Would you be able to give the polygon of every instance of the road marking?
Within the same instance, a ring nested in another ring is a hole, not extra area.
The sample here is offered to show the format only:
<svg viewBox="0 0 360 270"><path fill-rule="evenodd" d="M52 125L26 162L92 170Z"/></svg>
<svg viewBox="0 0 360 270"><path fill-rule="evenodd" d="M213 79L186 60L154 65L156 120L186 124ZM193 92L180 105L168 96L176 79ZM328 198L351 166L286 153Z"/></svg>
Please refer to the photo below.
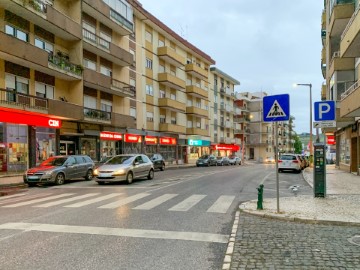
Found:
<svg viewBox="0 0 360 270"><path fill-rule="evenodd" d="M46 203L47 204L36 205L32 207L49 207L65 203L86 198L100 194L98 193L89 193L87 194L78 196L70 198L60 200L52 202Z"/></svg>
<svg viewBox="0 0 360 270"><path fill-rule="evenodd" d="M57 195L44 198L32 200L15 204L3 206L1 207L5 207L9 208L21 206L37 203L54 199L56 199L69 196L74 195L74 193L66 193L58 195Z"/></svg>
<svg viewBox="0 0 360 270"><path fill-rule="evenodd" d="M262 180L260 184L264 184L264 183L271 174L274 174L274 172L270 172L272 173L267 174Z"/></svg>
<svg viewBox="0 0 360 270"><path fill-rule="evenodd" d="M222 195L224 196L220 196L217 200L207 211L207 212L216 213L226 213L235 198L235 196L230 196Z"/></svg>
<svg viewBox="0 0 360 270"><path fill-rule="evenodd" d="M109 199L115 197L119 196L124 193L113 193L103 196L88 200L81 202L76 203L69 205L63 206L65 207L76 208L80 207L94 203Z"/></svg>
<svg viewBox="0 0 360 270"><path fill-rule="evenodd" d="M134 209L148 210L152 209L157 206L177 196L179 194L165 194L152 200L136 207L132 209Z"/></svg>
<svg viewBox="0 0 360 270"><path fill-rule="evenodd" d="M201 201L207 195L192 195L183 201L173 207L168 210L170 211L187 211L192 207Z"/></svg>
<svg viewBox="0 0 360 270"><path fill-rule="evenodd" d="M22 201L26 199L28 200L29 199L43 197L51 195L53 193L41 193L43 194L31 195L24 197L19 197L9 198L9 199L5 201L1 201L0 204L6 204L15 202ZM5 197L7 197L6 195Z"/></svg>
<svg viewBox="0 0 360 270"><path fill-rule="evenodd" d="M98 235L113 236L126 237L145 238L154 239L177 240L193 241L217 243L228 243L229 236L220 234L216 234L196 232L161 231L157 230L143 230L137 229L115 228L103 227L81 226L57 225L51 224L29 223L6 223L0 225L0 229L6 229L30 231L52 232L57 233L68 233L83 234Z"/></svg>
<svg viewBox="0 0 360 270"><path fill-rule="evenodd" d="M2 200L15 197L22 196L26 194L24 193L20 193L18 194L10 195L2 197L0 197L0 200Z"/></svg>
<svg viewBox="0 0 360 270"><path fill-rule="evenodd" d="M107 209L111 209L119 207L135 201L150 195L152 194L146 193L140 193L135 195L110 203L99 207L97 208Z"/></svg>

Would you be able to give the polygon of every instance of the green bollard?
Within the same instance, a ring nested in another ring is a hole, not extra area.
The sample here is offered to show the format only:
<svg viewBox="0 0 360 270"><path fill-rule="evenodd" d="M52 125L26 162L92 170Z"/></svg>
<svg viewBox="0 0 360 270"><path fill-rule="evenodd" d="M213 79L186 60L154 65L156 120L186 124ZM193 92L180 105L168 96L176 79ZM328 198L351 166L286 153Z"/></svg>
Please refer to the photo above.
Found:
<svg viewBox="0 0 360 270"><path fill-rule="evenodd" d="M262 183L259 187L258 189L257 187L258 192L258 196L257 207L258 210L263 210L263 190L264 186Z"/></svg>

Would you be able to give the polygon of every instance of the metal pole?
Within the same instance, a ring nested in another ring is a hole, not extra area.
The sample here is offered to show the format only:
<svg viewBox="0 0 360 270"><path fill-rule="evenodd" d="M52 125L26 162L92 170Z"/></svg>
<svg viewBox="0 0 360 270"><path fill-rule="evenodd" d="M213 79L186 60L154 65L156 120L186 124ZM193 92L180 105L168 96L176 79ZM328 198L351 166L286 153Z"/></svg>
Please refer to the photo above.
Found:
<svg viewBox="0 0 360 270"><path fill-rule="evenodd" d="M310 138L309 142L310 146L310 156L313 156L313 137L312 128L313 130L312 123L312 84L309 84L310 92ZM314 158L312 157L310 160L311 160Z"/></svg>
<svg viewBox="0 0 360 270"><path fill-rule="evenodd" d="M276 177L276 183L277 201L277 213L280 213L279 200L279 181L278 164L278 122L275 122L275 155L275 159Z"/></svg>

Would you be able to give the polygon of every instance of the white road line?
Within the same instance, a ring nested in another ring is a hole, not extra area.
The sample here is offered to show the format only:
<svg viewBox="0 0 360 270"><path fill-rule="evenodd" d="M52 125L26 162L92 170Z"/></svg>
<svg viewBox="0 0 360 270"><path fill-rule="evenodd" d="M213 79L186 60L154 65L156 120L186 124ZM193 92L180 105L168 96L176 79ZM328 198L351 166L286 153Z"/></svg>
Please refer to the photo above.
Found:
<svg viewBox="0 0 360 270"><path fill-rule="evenodd" d="M44 208L53 206L69 202L86 198L100 194L98 193L89 193L87 194L78 196L70 198L60 200L52 202L46 203L47 204L36 205L32 207L42 207Z"/></svg>
<svg viewBox="0 0 360 270"><path fill-rule="evenodd" d="M15 202L22 201L26 199L27 200L34 198L36 198L48 196L52 194L53 193L44 193L46 194L42 193L44 194L31 195L24 197L19 197L9 198L9 199L5 201L1 201L0 204L0 205L2 204L6 204Z"/></svg>
<svg viewBox="0 0 360 270"><path fill-rule="evenodd" d="M81 202L76 203L69 205L63 206L65 207L76 208L91 204L105 200L115 197L119 196L124 193L113 193L103 196L88 200Z"/></svg>
<svg viewBox="0 0 360 270"><path fill-rule="evenodd" d="M149 193L140 193L135 195L110 203L99 207L97 208L107 209L111 209L119 207L135 201L150 195Z"/></svg>
<svg viewBox="0 0 360 270"><path fill-rule="evenodd" d="M58 198L70 196L75 194L73 193L65 193L63 194L57 195L44 198L32 200L10 205L2 206L3 207L11 208L21 206L37 203L54 199L58 199Z"/></svg>
<svg viewBox="0 0 360 270"><path fill-rule="evenodd" d="M144 238L155 239L178 240L193 241L217 243L228 243L229 236L220 234L216 234L196 232L161 231L157 230L147 230L135 229L117 228L82 226L54 225L54 224L25 223L6 223L0 225L0 229L6 229L30 231L52 232L57 233L69 233L82 234L99 235L112 236L127 237Z"/></svg>
<svg viewBox="0 0 360 270"><path fill-rule="evenodd" d="M217 200L207 211L207 212L216 213L226 213L235 198L235 196L230 196L222 195L224 196L220 196Z"/></svg>
<svg viewBox="0 0 360 270"><path fill-rule="evenodd" d="M11 195L0 197L0 200L2 200L15 197L22 196L26 194L27 193L21 193L17 194Z"/></svg>
<svg viewBox="0 0 360 270"><path fill-rule="evenodd" d="M152 209L157 206L177 196L177 194L165 194L152 200L136 207L132 209L134 209L148 210Z"/></svg>
<svg viewBox="0 0 360 270"><path fill-rule="evenodd" d="M170 211L187 211L192 207L201 201L207 195L192 195L183 201L173 207L168 210Z"/></svg>

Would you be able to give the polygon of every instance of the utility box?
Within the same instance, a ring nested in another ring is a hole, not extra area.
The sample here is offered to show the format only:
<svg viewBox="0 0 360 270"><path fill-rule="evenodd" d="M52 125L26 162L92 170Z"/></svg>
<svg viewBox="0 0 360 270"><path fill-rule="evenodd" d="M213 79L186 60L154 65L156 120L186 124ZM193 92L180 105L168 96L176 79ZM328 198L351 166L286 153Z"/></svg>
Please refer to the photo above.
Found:
<svg viewBox="0 0 360 270"><path fill-rule="evenodd" d="M314 168L313 172L314 172L313 178L314 180L313 185L314 193L314 197L323 197L323 199L326 195L326 157L325 144L321 143L315 143L314 146Z"/></svg>

